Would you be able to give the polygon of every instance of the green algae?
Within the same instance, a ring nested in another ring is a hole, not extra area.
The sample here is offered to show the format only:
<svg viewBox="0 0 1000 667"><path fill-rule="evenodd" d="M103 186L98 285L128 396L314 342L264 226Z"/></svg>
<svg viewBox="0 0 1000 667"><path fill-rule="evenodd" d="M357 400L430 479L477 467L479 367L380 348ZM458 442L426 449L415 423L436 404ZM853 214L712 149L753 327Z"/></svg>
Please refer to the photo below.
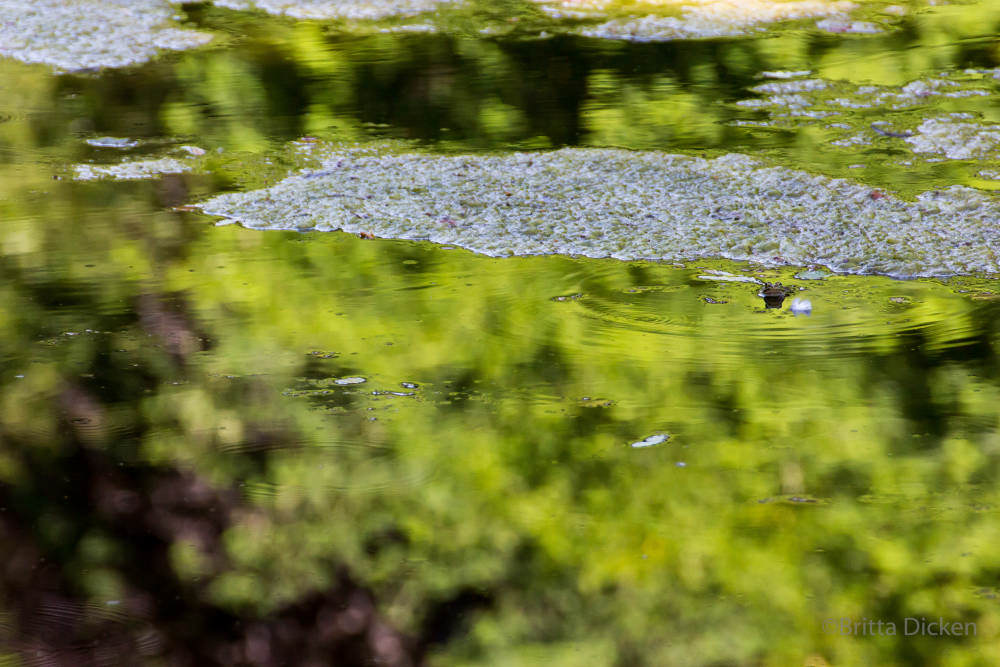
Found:
<svg viewBox="0 0 1000 667"><path fill-rule="evenodd" d="M929 118L916 127L913 135L904 139L916 153L925 153L942 156L954 160L985 159L1000 160L1000 125L988 125L972 122L963 122L954 117Z"/></svg>
<svg viewBox="0 0 1000 667"><path fill-rule="evenodd" d="M713 0L694 2L682 1L678 2L656 3L634 3L635 8L659 9L659 13L650 13L610 19L597 25L583 28L579 33L586 36L637 41L658 41L739 36L763 29L765 25L795 20L836 17L842 21L859 6L851 2L816 0L800 0L788 2L777 2L770 0L752 0L741 2L729 0ZM664 6L680 11L680 16L662 15ZM562 2L561 7L586 5L591 3ZM602 8L611 3L595 3ZM563 16L556 10L552 15Z"/></svg>
<svg viewBox="0 0 1000 667"><path fill-rule="evenodd" d="M330 0L215 0L209 4L227 10L264 12L294 19L327 21L335 31L360 34L374 32L451 32L543 38L558 34L574 34L611 40L656 41L744 36L795 20L818 19L817 29L835 32L875 32L891 26L852 20L855 14L871 15L882 3L856 3L839 0L669 0L650 2L591 2L514 0L501 6L477 0L354 0L345 2ZM0 55L31 63L45 64L60 72L89 71L102 68L131 66L154 58L162 51L191 49L212 41L213 33L179 28L178 21L184 18L175 0L12 0L0 6ZM900 15L884 6L878 16Z"/></svg>
<svg viewBox="0 0 1000 667"><path fill-rule="evenodd" d="M205 212L254 229L337 230L386 238L416 239L463 247L491 256L554 254L675 261L703 257L749 260L766 265L822 265L839 272L907 277L999 273L1000 201L961 185L923 193L911 202L855 182L766 165L745 155L731 154L712 160L664 153L597 149L564 149L552 152L449 156L359 148L331 150L313 155L322 165L260 190L220 195L198 205Z"/></svg>
<svg viewBox="0 0 1000 667"><path fill-rule="evenodd" d="M184 50L204 45L212 39L210 34L178 28L178 9L161 0L8 0L0 5L0 55L31 63L46 64L57 70L67 72L134 65L153 58L162 50Z"/></svg>
<svg viewBox="0 0 1000 667"><path fill-rule="evenodd" d="M292 2L281 0L214 0L214 4L220 7L237 10L260 10L271 14L282 15L297 19L328 20L333 19L354 19L375 20L389 17L414 15L432 11L442 4L457 0L358 0L350 1L318 0L299 0Z"/></svg>
<svg viewBox="0 0 1000 667"><path fill-rule="evenodd" d="M82 181L95 180L117 180L121 181L132 180L152 179L167 174L178 174L192 171L193 167L191 161L183 161L173 158L166 157L144 160L130 160L115 164L104 165L94 164L79 164L74 166L72 171L74 179Z"/></svg>
<svg viewBox="0 0 1000 667"><path fill-rule="evenodd" d="M770 24L806 19L820 19L817 28L834 32L869 32L870 21L851 21L852 16L859 15L882 22L910 14L913 8L936 3L908 2L909 7L888 4L877 0L641 0L527 0L527 4L537 4L545 15L558 20L621 23L626 20L651 19L650 27L661 34L645 31L624 37L657 39L698 38L740 35L752 32ZM449 7L472 10L480 14L489 14L492 5L474 0L409 0L402 2L388 2L384 0L209 0L216 7L241 11L261 11L269 14L307 20L374 19L415 15ZM624 36L608 34L614 39Z"/></svg>
<svg viewBox="0 0 1000 667"><path fill-rule="evenodd" d="M469 635L435 648L430 660L459 663L684 664L693 660L735 664L815 662L874 664L937 659L940 642L817 635L826 615L929 614L951 609L986 629L998 627L996 602L973 592L994 575L996 527L997 474L997 285L986 280L908 281L837 275L818 282L793 282L796 269L700 260L688 270L653 262L598 261L552 256L496 261L417 243L368 241L342 234L282 234L200 226L194 216L169 210L159 183L79 186L50 181L50 168L33 155L4 181L6 395L3 422L13 448L37 448L40 460L67 464L23 470L7 466L5 479L24 498L69 473L76 458L51 455L67 426L62 378L94 388L142 439L96 445L90 453L197 470L221 488L238 488L257 504L227 532L229 561L209 592L236 610L270 610L329 585L341 563L378 592L377 604L405 629L419 632L424 610L468 590L499 591L499 605L471 615ZM248 104L250 86L237 88L234 61L204 87L236 101L237 111L186 101L205 124L168 132L209 147L222 188L273 186L288 167L225 140L200 134L210 117L240 127L268 128L274 108ZM133 310L151 292L163 293L177 315L212 341L181 370L144 327L150 317ZM347 117L350 95L315 73L339 66L338 80L368 84L331 51L295 63L344 107L324 107L304 132ZM696 277L723 270L799 287L814 307L809 319L763 308L757 283ZM84 587L122 568L113 557L94 563L74 531L63 546ZM994 661L999 647L987 637L950 648L951 661ZM133 137L133 116L156 108L111 106L118 127L98 126L100 132ZM478 218L492 213L482 196L462 190L455 203ZM421 382L422 400L406 400L381 393L406 379ZM677 442L636 450L627 444L664 428ZM911 118L892 117L885 130L916 133L926 110ZM746 58L757 66L822 69L821 63ZM907 140L874 134L868 148L909 150ZM53 196L18 195L24 172ZM739 201L707 213L739 224ZM100 92L102 98L129 97L131 78ZM81 146L66 161L110 156ZM534 236L552 234L552 222L531 218ZM413 182L414 197L435 199L437 189ZM690 105L696 111L725 96L705 94ZM443 231L464 223L452 213L440 220ZM785 166L802 164L804 152L787 152ZM277 144L296 135L259 131ZM479 73L488 88L506 77ZM135 380L163 376L147 389ZM30 525L23 506L8 508ZM100 329L103 335L54 335ZM278 87L274 75L253 85Z"/></svg>
<svg viewBox="0 0 1000 667"><path fill-rule="evenodd" d="M813 78L796 78L796 74L808 76L809 72L780 74L782 79L757 85L750 90L761 96L737 101L737 107L762 111L769 115L767 120L736 120L734 124L782 129L821 126L827 131L827 143L835 147L855 150L860 146L890 145L896 148L909 148L914 157L924 161L941 159L962 160L1000 160L1000 126L982 123L978 119L995 104L999 70L966 69L913 80L901 86L862 84Z"/></svg>
<svg viewBox="0 0 1000 667"><path fill-rule="evenodd" d="M971 505L997 505L997 302L953 293L950 284L840 275L805 285L814 309L809 319L763 308L756 285L691 280L714 269L740 273L754 268L717 260L678 270L661 263L600 261L551 256L500 261L415 243L367 241L343 234L256 233L234 227L213 228L159 206L156 184L86 186L55 185L52 197L35 198L21 179L2 181L9 212L1 233L8 266L4 285L4 433L20 451L37 451L43 469L6 468L4 481L26 496L74 471L75 458L52 455L65 440L64 378L105 389L108 399L107 438L92 450L127 466L174 465L199 471L218 488L237 488L248 498L250 516L227 530L227 561L207 594L236 613L253 608L256 618L329 584L341 563L381 591L377 600L399 627L418 632L427 606L475 587L500 591L509 602L473 615L468 644L445 643L432 657L441 661L524 664L525 646L563 642L569 648L545 664L580 664L580 642L605 641L612 649L592 663L686 664L692 655L734 664L791 663L799 655L851 656L851 664L889 664L907 649L933 662L939 645L864 641L814 632L826 615L884 613L885 600L914 616L952 607L985 627L997 627L998 607L973 591L994 573L996 517ZM135 307L153 288L177 306L166 313L193 323L211 343L180 371ZM65 544L83 586L121 569L120 559L90 560L73 533ZM993 660L1000 648L986 637L952 654ZM375 395L405 382L421 384L420 399ZM672 443L635 450L628 443L658 432L674 434ZM788 268L754 273L759 279L793 284ZM373 551L389 526L406 537ZM31 163L32 183L51 178L48 165ZM961 289L996 290L996 283L963 279ZM55 304L38 285L82 300ZM162 377L145 392L136 376ZM345 377L368 377L365 384L336 386ZM858 526L887 526L874 536ZM61 336L87 330L113 333Z"/></svg>
<svg viewBox="0 0 1000 667"><path fill-rule="evenodd" d="M860 5L843 0L671 0L624 2L562 0L532 0L550 21L537 35L544 36L554 32L576 32L585 36L640 41L659 41L744 35L779 22L812 18L835 19L842 22ZM237 10L257 10L298 19L329 20L373 20L412 16L450 7L460 12L473 12L479 19L478 33L492 35L517 30L506 23L516 23L523 18L530 18L531 10L525 7L496 21L489 21L490 12L485 3L454 0L407 0L403 2L382 0L356 0L352 2L325 0L213 0L216 6ZM389 31L448 29L464 23L460 18L428 15L429 23L394 25L384 28ZM575 27L581 21L587 25Z"/></svg>

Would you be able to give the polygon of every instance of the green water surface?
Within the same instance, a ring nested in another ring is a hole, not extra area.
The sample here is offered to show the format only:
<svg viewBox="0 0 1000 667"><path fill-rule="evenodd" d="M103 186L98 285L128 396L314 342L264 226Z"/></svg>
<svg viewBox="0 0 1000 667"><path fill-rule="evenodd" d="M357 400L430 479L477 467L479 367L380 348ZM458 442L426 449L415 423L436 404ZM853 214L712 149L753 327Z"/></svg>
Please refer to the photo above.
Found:
<svg viewBox="0 0 1000 667"><path fill-rule="evenodd" d="M551 256L495 259L429 243L365 239L341 233L253 232L175 208L219 192L269 185L300 164L285 146L306 135L351 142L397 140L443 152L609 145L695 154L751 153L797 169L856 179L906 195L953 183L973 184L982 161L922 161L902 169L900 141L833 149L821 125L741 126L766 115L735 103L753 97L763 71L808 69L824 80L894 86L941 73L1000 67L1000 10L985 2L914 12L882 36L832 35L799 25L748 39L638 44L559 36L548 39L486 38L460 27L440 34L343 34L326 26L193 5L186 8L191 25L223 34L214 46L121 71L57 76L42 68L0 59L0 509L8 564L27 552L44 561L47 579L19 579L12 564L0 590L0 633L11 647L2 664L33 664L29 648L60 646L61 656L94 656L91 641L156 631L162 640L115 653L121 663L169 664L177 625L214 632L211 618L184 614L197 603L250 625L348 576L369 592L384 622L413 639L428 665L987 665L1000 663L1000 282L985 275L903 281L876 276L838 276L714 260L665 264ZM154 512L161 499L141 495L149 475L166 470L190 476L215 493L231 493L234 509L208 538L196 513L154 535L130 533L131 501ZM167 154L182 144L207 149L208 172L143 181L79 183L65 177L68 164ZM56 612L42 613L49 587L80 606L84 630L67 637ZM903 635L905 618L973 623L975 636ZM936 111L968 110L987 123L997 114L996 97L942 100ZM767 308L757 283L716 280L726 273L795 288L779 308ZM897 634L841 631L844 620L895 622ZM157 577L174 588L152 589L141 573L151 552L165 559ZM88 146L85 138L126 136L142 143L129 151ZM845 121L865 127L877 118L859 110ZM811 314L791 313L794 298L811 302ZM167 612L167 590L190 604ZM649 447L631 446L657 433L670 438ZM108 488L139 488L127 503Z"/></svg>

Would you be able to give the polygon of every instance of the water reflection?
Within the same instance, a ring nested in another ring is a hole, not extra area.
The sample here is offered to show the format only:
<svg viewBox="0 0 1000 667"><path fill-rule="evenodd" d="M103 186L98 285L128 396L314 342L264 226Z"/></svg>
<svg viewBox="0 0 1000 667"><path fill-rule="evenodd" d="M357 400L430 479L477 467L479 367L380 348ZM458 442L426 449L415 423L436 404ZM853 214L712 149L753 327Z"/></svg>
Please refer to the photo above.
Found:
<svg viewBox="0 0 1000 667"><path fill-rule="evenodd" d="M637 44L568 37L524 41L480 40L447 35L381 35L358 38L327 36L316 25L252 24L242 49L185 54L129 71L109 73L101 77L61 77L54 91L60 112L50 116L46 133L83 132L131 137L198 136L215 145L251 149L271 141L284 142L309 133L329 134L336 139L361 139L373 135L418 140L453 148L530 148L575 145L622 146L665 149L767 151L799 166L822 164L827 171L843 171L852 155L832 156L816 149L823 139L814 134L777 131L763 133L735 122L756 117L731 103L744 99L765 70L821 69L828 61L831 76L841 75L846 57L856 64L870 58L872 52L890 54L894 60L878 70L879 78L895 81L899 71L908 71L910 81L948 66L938 57L927 59L913 45L936 38L944 20L920 19L919 30L901 30L875 40L849 41L818 35L789 34L767 41L734 40ZM946 55L959 67L991 68L1000 64L991 50L975 49ZM875 166L874 177L886 178Z"/></svg>
<svg viewBox="0 0 1000 667"><path fill-rule="evenodd" d="M981 637L948 645L954 656L994 662L1000 611L988 591L995 589L997 478L1000 473L1000 302L995 280L904 281L702 261L685 265L543 257L496 260L419 243L367 240L340 234L263 233L213 225L171 206L285 170L279 150L258 173L248 152L321 128L351 139L384 133L469 147L598 142L685 147L791 146L795 136L763 139L717 123L737 111L718 105L683 127L611 104L609 90L628 90L643 108L742 98L759 68L795 67L801 56L768 46L799 45L817 62L855 55L877 41L706 42L681 46L604 45L580 40L510 43L421 36L345 39L269 23L242 48L176 56L126 73L56 78L14 65L1 71L25 109L0 127L3 149L0 248L0 539L4 546L0 630L6 649L28 664L150 663L275 664L306 658L350 664L417 664L426 655L448 663L653 664L792 662L927 663L940 656L940 639L896 637L869 642L821 633L823 618L944 617L980 623ZM147 183L70 183L51 179L60 162L102 158L82 140L91 134L143 138L162 146L188 142L226 149L213 176L174 176ZM765 291L778 285L814 306L808 319ZM993 51L956 49L953 61L992 64ZM394 104L387 91L407 81ZM921 38L904 32L897 47ZM747 281L704 280L728 274Z"/></svg>
<svg viewBox="0 0 1000 667"><path fill-rule="evenodd" d="M195 627L202 628L197 656L273 656L291 649L284 623L327 640L315 650L344 652L386 621L414 635L391 640L415 657L433 637L463 636L443 623L488 613L505 624L496 599L537 594L508 563L532 567L555 558L563 570L531 581L558 592L559 606L577 599L558 577L635 582L606 598L608 605L642 604L645 589L681 597L687 614L703 609L703 589L648 579L662 569L682 577L684 560L711 553L718 585L745 587L745 565L712 541L738 533L746 546L777 560L818 548L809 568L845 585L862 576L842 558L884 558L882 549L904 547L921 557L943 558L912 540L919 527L947 543L957 516L987 529L992 515L967 508L995 502L984 484L996 474L997 301L971 298L990 284L833 277L811 282L763 272L761 281L806 287L810 299L825 304L811 319L793 318L787 307L765 309L755 284L698 281L705 268L541 257L499 261L414 243L369 241L333 234L300 235L208 227L182 213L161 212L151 183L132 190L186 242L169 254L147 234L119 235L134 205L111 214L99 201L74 209L87 232L76 240L50 234L45 277L14 267L33 264L31 252L6 261L5 312L18 312L20 327L6 330L4 449L13 473L4 479L11 540L57 564L50 585L18 574L14 611L29 625L8 630L12 646L80 659L92 637L114 655L179 655ZM760 597L795 576L786 569L762 567L755 576L752 631L787 637L786 622L806 630L816 610L804 598L775 621ZM914 595L986 581L974 571L949 584L900 585L901 609L920 609ZM855 526L890 521L877 544L850 544ZM359 620L345 636L321 610L326 603ZM355 595L375 596L391 617L350 609ZM843 517L831 534L831 514L807 519L783 514L802 505ZM482 528L445 545L431 535L478 523ZM54 586L61 596L33 616L32 595ZM994 611L965 596L961 613L983 620ZM79 267L86 253L101 253L101 281ZM698 521L679 543L662 536L677 522ZM37 635L63 612L60 643ZM665 650L636 638L620 650L651 654ZM655 448L629 447L652 433L672 434ZM963 546L985 564L991 552L985 543ZM181 604L160 609L170 590L183 592ZM127 619L99 615L110 600ZM336 380L359 375L364 384L338 385ZM617 566L589 557L596 547ZM930 505L934 520L909 508ZM622 621L606 633L632 632ZM345 564L351 580L336 579Z"/></svg>

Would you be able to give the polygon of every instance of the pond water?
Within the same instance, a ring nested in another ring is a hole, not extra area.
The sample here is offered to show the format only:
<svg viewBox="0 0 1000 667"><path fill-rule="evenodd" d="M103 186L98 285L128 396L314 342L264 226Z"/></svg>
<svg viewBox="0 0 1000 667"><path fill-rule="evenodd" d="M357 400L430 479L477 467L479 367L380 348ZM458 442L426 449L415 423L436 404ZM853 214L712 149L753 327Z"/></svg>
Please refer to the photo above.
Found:
<svg viewBox="0 0 1000 667"><path fill-rule="evenodd" d="M287 209L264 211L260 229L215 224L197 205L221 194L258 191L317 164L316 154L352 145L381 154L434 155L469 161L565 148L614 148L712 159L739 152L777 168L850 181L871 190L864 205L922 206L937 197L958 203L913 222L934 222L910 248L980 267L997 266L996 189L1000 183L1000 9L994 3L873 5L823 28L813 18L740 36L662 41L591 38L528 5L501 2L370 24L298 20L198 3L177 8L184 26L214 35L211 44L122 68L70 73L0 59L0 404L0 664L854 665L871 664L975 665L1000 663L998 476L1000 469L1000 279L986 271L905 279L839 266L838 244L811 247L816 261L795 263L748 248L724 258L677 248L657 260L569 255L487 256L473 226L451 244L417 240L394 227L292 232ZM950 225L971 209L979 237L957 245ZM441 230L465 224L443 215Z"/></svg>

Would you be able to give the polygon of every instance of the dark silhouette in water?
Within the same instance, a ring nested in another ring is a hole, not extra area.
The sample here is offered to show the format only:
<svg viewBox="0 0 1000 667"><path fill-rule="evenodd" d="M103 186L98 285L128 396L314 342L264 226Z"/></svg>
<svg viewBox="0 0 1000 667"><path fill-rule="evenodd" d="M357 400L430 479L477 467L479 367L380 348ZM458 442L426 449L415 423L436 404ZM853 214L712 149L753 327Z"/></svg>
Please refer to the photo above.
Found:
<svg viewBox="0 0 1000 667"><path fill-rule="evenodd" d="M780 308L784 300L791 292L792 288L783 286L780 282L774 283L769 283L765 282L763 287L757 296L763 297L766 309Z"/></svg>
<svg viewBox="0 0 1000 667"><path fill-rule="evenodd" d="M208 345L181 297L146 293L136 299L135 332L150 339L154 365L136 369L127 357L95 353L81 379L64 376L52 401L53 429L37 436L0 427L0 441L20 472L12 481L0 484L0 538L5 554L0 564L0 596L5 614L0 615L0 648L18 653L25 665L67 666L164 664L175 665L381 665L409 667L420 663L430 641L407 637L381 618L374 595L334 561L329 564L329 586L307 592L268 614L238 609L215 602L210 585L233 567L222 537L228 528L256 512L236 487L215 487L195 471L168 465L132 461L127 454L144 433L159 427L145 417L122 429L114 429L107 405L158 390L170 380L188 378L192 357ZM200 555L201 571L195 578L178 573L171 554L177 544L191 545ZM92 571L102 571L115 582L106 600L86 589ZM245 424L253 440L263 442L296 436L276 428ZM105 555L84 555L83 545L95 535L107 546Z"/></svg>

